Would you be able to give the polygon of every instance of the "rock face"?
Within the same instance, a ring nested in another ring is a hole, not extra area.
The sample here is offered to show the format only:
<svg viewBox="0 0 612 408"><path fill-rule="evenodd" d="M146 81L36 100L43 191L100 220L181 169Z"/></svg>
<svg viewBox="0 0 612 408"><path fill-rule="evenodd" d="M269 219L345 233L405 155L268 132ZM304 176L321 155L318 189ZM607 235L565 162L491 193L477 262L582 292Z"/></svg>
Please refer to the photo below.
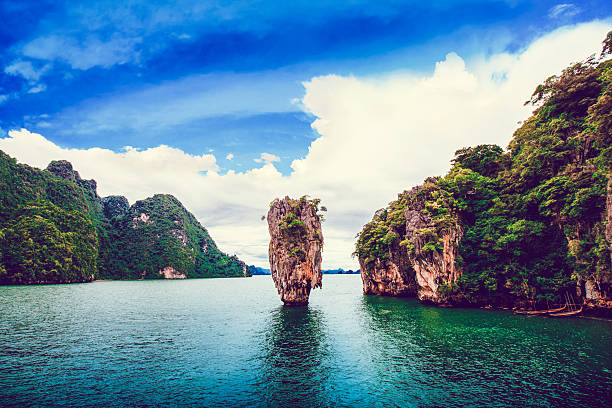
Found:
<svg viewBox="0 0 612 408"><path fill-rule="evenodd" d="M418 287L417 295L420 301L438 304L445 304L448 300L439 287L451 287L461 275L461 271L456 267L455 261L458 255L459 244L463 236L463 230L457 216L452 214L447 221L444 226L437 225L437 222L425 208L424 204L426 200L431 198L432 193L437 191L435 184L426 182L423 186L416 187L408 193L408 207L404 214L406 221L406 231L405 240L408 251L408 258L413 270Z"/></svg>
<svg viewBox="0 0 612 408"><path fill-rule="evenodd" d="M455 262L463 232L458 216L452 211L446 211L444 217L433 216L434 211L426 210L426 203L441 195L435 179L429 179L423 184L399 195L398 200L390 203L388 208L378 211L371 222L367 224L359 236L356 253L359 258L364 294L395 296L417 296L421 301L441 305L450 303L449 290L462 274L456 266ZM444 207L444 200L439 201Z"/></svg>
<svg viewBox="0 0 612 408"><path fill-rule="evenodd" d="M165 279L186 279L186 275L179 272L172 267L168 266L159 271L159 274L164 276L162 277Z"/></svg>
<svg viewBox="0 0 612 408"><path fill-rule="evenodd" d="M585 301L584 308L593 314L600 314L609 318L612 314L612 274L610 271L610 266L600 265L599 267L600 271L594 277L593 281L587 280L583 282L578 282L578 293L584 297ZM610 257L610 265L612 265L612 174L608 174L608 180L606 194L606 206L601 218L605 227L603 233L608 249L608 253Z"/></svg>
<svg viewBox="0 0 612 408"><path fill-rule="evenodd" d="M605 233L609 248L611 264L612 264L612 174L608 174L607 196L606 207L606 231Z"/></svg>
<svg viewBox="0 0 612 408"><path fill-rule="evenodd" d="M57 161L53 161L47 166L46 171L50 172L56 176L79 185L87 191L93 192L96 198L97 196L97 184L95 180L85 180L81 178L78 171L74 170L72 165L69 161L63 160L59 160Z"/></svg>
<svg viewBox="0 0 612 408"><path fill-rule="evenodd" d="M416 283L405 254L402 250L401 252L392 253L392 259L383 261L376 259L371 267L366 267L362 259L359 260L364 294L384 296L415 296L417 288Z"/></svg>
<svg viewBox="0 0 612 408"><path fill-rule="evenodd" d="M322 287L321 252L323 245L323 240L320 217L317 213L319 200L309 200L304 197L296 201L286 196L283 200L275 199L271 204L267 217L270 236L269 253L269 259L272 277L278 292L285 305L294 306L307 304L310 292L313 288Z"/></svg>

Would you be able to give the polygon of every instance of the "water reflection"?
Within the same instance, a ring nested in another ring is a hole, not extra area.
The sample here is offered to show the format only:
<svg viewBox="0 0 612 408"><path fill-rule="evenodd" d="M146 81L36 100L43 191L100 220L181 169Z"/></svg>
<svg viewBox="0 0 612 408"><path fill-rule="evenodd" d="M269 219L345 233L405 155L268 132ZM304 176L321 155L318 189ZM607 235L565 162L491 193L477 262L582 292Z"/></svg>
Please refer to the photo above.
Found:
<svg viewBox="0 0 612 408"><path fill-rule="evenodd" d="M363 302L364 318L373 339L373 349L377 351L374 364L389 368L388 373L380 372L385 387L385 376L396 380L396 387L389 386L389 393L395 392L420 406L450 406L459 401L467 405L530 406L541 407L558 406L570 400L570 406L579 406L584 397L576 389L591 389L590 398L595 401L605 401L606 387L602 370L593 370L593 365L606 365L605 361L581 362L580 351L585 355L605 354L600 351L602 345L594 341L581 341L578 335L581 326L579 322L524 318L505 312L495 312L473 309L445 309L423 306L412 300L364 297ZM592 340L596 332L590 323L589 332ZM425 388L428 394L421 394Z"/></svg>
<svg viewBox="0 0 612 408"><path fill-rule="evenodd" d="M325 405L324 387L328 376L328 371L323 366L323 362L327 353L323 316L322 312L309 306L299 307L288 307L280 306L271 312L266 326L264 354L261 359L263 364L261 371L265 405L279 407L308 407Z"/></svg>

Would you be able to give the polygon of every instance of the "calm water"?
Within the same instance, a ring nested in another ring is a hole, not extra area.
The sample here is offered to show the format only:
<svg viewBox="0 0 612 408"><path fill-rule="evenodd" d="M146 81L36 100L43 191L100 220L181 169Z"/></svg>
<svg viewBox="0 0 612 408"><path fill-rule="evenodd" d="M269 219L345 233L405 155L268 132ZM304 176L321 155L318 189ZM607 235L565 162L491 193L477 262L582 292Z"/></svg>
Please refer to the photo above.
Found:
<svg viewBox="0 0 612 408"><path fill-rule="evenodd" d="M15 287L0 287L0 406L254 406L449 407L480 406L587 407L610 406L612 399L612 323L583 319L561 320L515 316L508 312L424 307L414 300L362 296L360 276L325 276L322 290L314 291L308 308L286 308L281 305L269 275L247 279L219 279L176 281L101 282L87 284Z"/></svg>

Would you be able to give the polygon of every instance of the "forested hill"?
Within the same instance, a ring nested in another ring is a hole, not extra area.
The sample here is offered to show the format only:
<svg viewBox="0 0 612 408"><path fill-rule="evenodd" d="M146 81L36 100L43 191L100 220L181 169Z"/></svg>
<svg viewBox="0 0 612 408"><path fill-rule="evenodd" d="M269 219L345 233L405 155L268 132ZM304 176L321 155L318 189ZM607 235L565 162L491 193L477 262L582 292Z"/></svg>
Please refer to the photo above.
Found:
<svg viewBox="0 0 612 408"><path fill-rule="evenodd" d="M443 177L430 178L422 185L400 194L387 208L379 210L358 236L355 253L360 259L365 293L416 296L423 300L441 304L541 305L557 302L563 303L566 293L581 298L594 307L612 307L612 279L610 243L612 239L611 155L612 99L612 61L607 58L612 50L612 32L605 40L602 55L571 66L538 87L528 102L536 108L533 114L516 132L506 151L496 145L484 145L457 150L448 173Z"/></svg>
<svg viewBox="0 0 612 408"><path fill-rule="evenodd" d="M97 279L178 278L250 276L250 272L245 264L234 256L229 256L220 251L206 230L182 205L177 199L169 195L157 195L130 206L124 197L98 197L94 180L83 180L68 161L53 161L45 171L22 164L0 151L0 284L60 283L85 282Z"/></svg>

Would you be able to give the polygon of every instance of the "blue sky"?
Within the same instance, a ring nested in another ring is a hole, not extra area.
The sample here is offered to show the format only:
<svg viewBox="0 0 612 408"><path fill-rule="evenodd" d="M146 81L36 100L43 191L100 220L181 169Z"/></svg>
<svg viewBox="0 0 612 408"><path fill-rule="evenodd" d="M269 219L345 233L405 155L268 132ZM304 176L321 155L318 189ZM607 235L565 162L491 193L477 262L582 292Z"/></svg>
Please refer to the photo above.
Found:
<svg viewBox="0 0 612 408"><path fill-rule="evenodd" d="M310 127L312 119L296 102L305 94L302 82L318 75L332 74L365 76L398 70L432 71L432 61L441 60L450 49L463 56L518 50L534 38L559 26L610 16L612 7L609 1L561 2L512 0L504 1L445 1L429 3L420 1L183 1L173 2L143 1L3 1L0 5L0 66L0 127L3 132L23 127L42 134L54 143L71 148L104 147L118 151L125 145L144 148L167 144L195 155L215 151L221 168L240 171L262 165L254 161L263 150L279 157L276 167L287 175L291 161L304 156L316 135ZM235 157L231 161L223 159L230 153Z"/></svg>

